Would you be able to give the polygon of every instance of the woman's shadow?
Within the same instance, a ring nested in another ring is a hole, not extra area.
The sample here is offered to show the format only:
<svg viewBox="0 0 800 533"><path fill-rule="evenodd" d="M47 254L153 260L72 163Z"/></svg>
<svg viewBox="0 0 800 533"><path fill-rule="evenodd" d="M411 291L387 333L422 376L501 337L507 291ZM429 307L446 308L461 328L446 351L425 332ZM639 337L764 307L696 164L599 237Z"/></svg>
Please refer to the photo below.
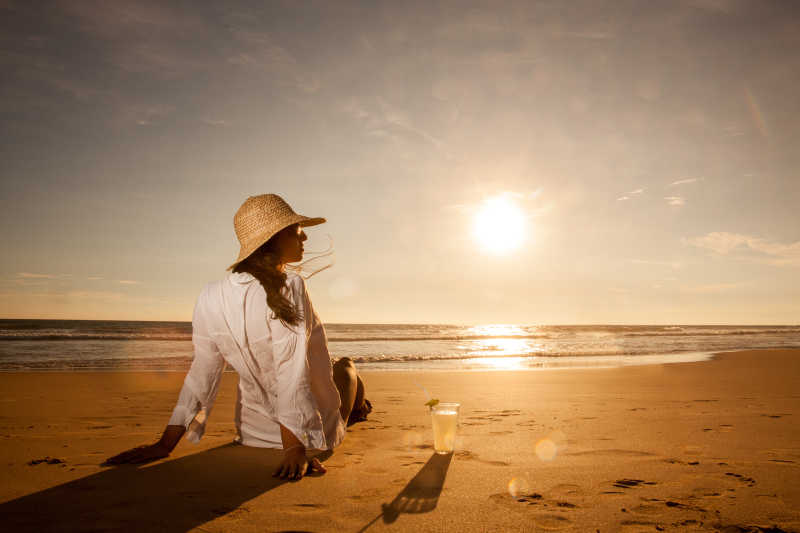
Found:
<svg viewBox="0 0 800 533"><path fill-rule="evenodd" d="M184 532L235 510L243 503L272 489L287 481L272 477L272 473L280 462L280 451L242 446L232 443L177 459L143 467L128 465L114 468L4 503L0 505L3 528L12 531L143 531ZM320 459L330 456L330 452L325 452Z"/></svg>

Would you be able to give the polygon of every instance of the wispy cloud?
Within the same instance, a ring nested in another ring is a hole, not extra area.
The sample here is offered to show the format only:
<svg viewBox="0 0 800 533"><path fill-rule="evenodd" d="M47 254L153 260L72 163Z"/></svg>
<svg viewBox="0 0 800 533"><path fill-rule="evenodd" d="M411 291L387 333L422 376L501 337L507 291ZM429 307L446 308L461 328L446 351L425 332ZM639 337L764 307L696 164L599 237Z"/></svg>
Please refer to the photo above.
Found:
<svg viewBox="0 0 800 533"><path fill-rule="evenodd" d="M678 261L651 260L646 259L631 259L630 261L635 264L638 264L654 266L667 266L675 270L680 269L684 266L682 263Z"/></svg>
<svg viewBox="0 0 800 533"><path fill-rule="evenodd" d="M105 278L98 276L90 276L86 278L88 279L86 280L101 280Z"/></svg>
<svg viewBox="0 0 800 533"><path fill-rule="evenodd" d="M700 180L702 178L684 178L686 179L682 179L675 181L671 182L668 186L668 187L672 187L680 185L694 183Z"/></svg>
<svg viewBox="0 0 800 533"><path fill-rule="evenodd" d="M675 206L681 206L685 205L685 200L683 197L675 196L669 196L663 198L667 201L668 205Z"/></svg>
<svg viewBox="0 0 800 533"><path fill-rule="evenodd" d="M275 42L273 36L258 29L252 29L239 25L232 28L231 33L235 41L240 46L239 51L226 59L228 63L237 67L265 75L265 80L278 85L291 88L302 94L310 95L317 92L321 87L321 82L314 70L301 63L291 51L281 43Z"/></svg>
<svg viewBox="0 0 800 533"><path fill-rule="evenodd" d="M137 285L141 283L141 282L133 280L119 280L118 283L126 285Z"/></svg>
<svg viewBox="0 0 800 533"><path fill-rule="evenodd" d="M748 235L724 232L712 232L703 236L689 239L685 239L685 243L708 250L719 255L731 256L741 259L758 261L778 266L800 266L800 241L787 244L768 240Z"/></svg>
<svg viewBox="0 0 800 533"><path fill-rule="evenodd" d="M96 291L77 290L73 291L68 291L59 295L71 299L90 300L119 300L126 297L121 293L110 291Z"/></svg>
<svg viewBox="0 0 800 533"><path fill-rule="evenodd" d="M628 192L617 198L617 201L624 201L629 200L633 197L640 195L646 190L642 188L640 188Z"/></svg>
<svg viewBox="0 0 800 533"><path fill-rule="evenodd" d="M48 274L35 273L25 272L21 272L17 274L17 278L34 279L55 279L59 277L58 275Z"/></svg>
<svg viewBox="0 0 800 533"><path fill-rule="evenodd" d="M688 293L703 294L728 292L734 290L747 286L750 283L740 282L734 283L725 283L711 284L688 286L684 286L679 289L682 292Z"/></svg>
<svg viewBox="0 0 800 533"><path fill-rule="evenodd" d="M360 101L353 99L343 105L340 109L360 123L368 135L386 138L396 142L421 141L434 147L448 155L442 140L414 124L407 113L398 108L391 105L384 99L378 97L376 106L367 107Z"/></svg>

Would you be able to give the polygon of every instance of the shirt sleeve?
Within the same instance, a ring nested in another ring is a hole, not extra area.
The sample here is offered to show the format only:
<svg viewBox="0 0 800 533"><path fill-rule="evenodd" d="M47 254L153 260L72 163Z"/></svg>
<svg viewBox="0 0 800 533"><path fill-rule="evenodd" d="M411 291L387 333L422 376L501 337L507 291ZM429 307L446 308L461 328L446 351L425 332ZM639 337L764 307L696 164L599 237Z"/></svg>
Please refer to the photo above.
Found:
<svg viewBox="0 0 800 533"><path fill-rule="evenodd" d="M296 325L286 324L275 316L268 308L268 325L270 330L273 346L274 367L276 372L277 394L276 414L279 422L289 430L309 449L327 449L322 419L318 407L311 390L310 371L307 355L312 317L312 312L304 281L300 276L294 276L287 283L284 293L294 306L301 317Z"/></svg>
<svg viewBox="0 0 800 533"><path fill-rule="evenodd" d="M170 425L183 425L187 430L186 439L196 444L201 438L218 392L219 385L225 366L225 360L211 337L207 293L207 289L201 293L195 306L192 323L192 339L194 351L194 359L185 379L176 405L169 422Z"/></svg>

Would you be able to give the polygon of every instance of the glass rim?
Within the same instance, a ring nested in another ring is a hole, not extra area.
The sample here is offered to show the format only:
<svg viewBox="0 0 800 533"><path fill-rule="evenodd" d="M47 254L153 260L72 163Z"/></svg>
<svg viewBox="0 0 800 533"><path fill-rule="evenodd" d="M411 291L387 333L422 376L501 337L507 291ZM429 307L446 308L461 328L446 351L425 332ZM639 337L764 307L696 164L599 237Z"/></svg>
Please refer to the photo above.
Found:
<svg viewBox="0 0 800 533"><path fill-rule="evenodd" d="M461 404L458 402L440 402L433 406L432 405L432 409L435 409L443 407L453 408L454 407L460 407Z"/></svg>

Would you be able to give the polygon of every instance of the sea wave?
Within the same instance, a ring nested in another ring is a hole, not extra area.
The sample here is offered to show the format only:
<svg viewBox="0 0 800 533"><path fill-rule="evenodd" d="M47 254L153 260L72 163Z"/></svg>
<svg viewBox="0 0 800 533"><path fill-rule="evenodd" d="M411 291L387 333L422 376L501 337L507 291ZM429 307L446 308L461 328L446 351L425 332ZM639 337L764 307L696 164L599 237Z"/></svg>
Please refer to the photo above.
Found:
<svg viewBox="0 0 800 533"><path fill-rule="evenodd" d="M192 363L192 357L143 357L111 358L103 357L79 360L36 356L5 360L0 357L0 372L19 371L169 371L187 371ZM481 360L493 360L500 361L508 359L546 360L578 357L588 359L595 358L652 355L674 355L689 352L678 350L653 354L652 352L615 350L600 353L562 352L541 354L521 353L511 353L499 355L473 354L416 354L361 356L348 356L352 361L367 368L371 365L391 363L432 362L447 362Z"/></svg>
<svg viewBox="0 0 800 533"><path fill-rule="evenodd" d="M610 337L614 336L622 338L728 336L800 334L800 328L788 327L777 329L672 329L629 332L601 330L585 330L578 332L560 332L528 334L476 335L387 335L329 336L328 342L350 343L363 342L409 342L432 341L478 341L511 339L516 340L537 339L541 340L556 339L572 336L576 337L601 335ZM5 341L126 341L130 340L145 341L191 341L192 337L190 333L163 334L133 333L101 333L61 332L57 333L45 332L33 334L29 331L12 331L0 331L0 342Z"/></svg>

